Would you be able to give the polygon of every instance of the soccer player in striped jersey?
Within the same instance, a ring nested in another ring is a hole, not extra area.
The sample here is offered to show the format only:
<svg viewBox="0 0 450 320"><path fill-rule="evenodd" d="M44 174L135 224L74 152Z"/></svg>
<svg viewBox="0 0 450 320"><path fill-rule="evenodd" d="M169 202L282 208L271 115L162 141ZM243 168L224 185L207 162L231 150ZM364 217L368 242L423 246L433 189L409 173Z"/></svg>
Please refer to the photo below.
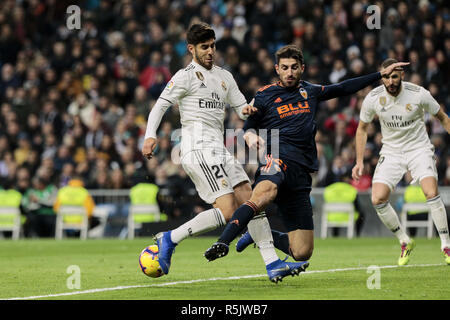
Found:
<svg viewBox="0 0 450 320"><path fill-rule="evenodd" d="M450 246L449 233L446 210L438 191L437 176L434 153L434 147L431 143L427 133L424 117L426 111L438 119L447 132L450 132L450 120L438 103L425 88L403 80L404 72L402 68L396 68L391 74L383 76L382 80L383 84L373 89L366 97L363 102L360 114L360 120L356 135L356 164L352 171L353 178L358 180L362 173L364 151L367 139L367 129L374 116L378 116L381 128L383 146L380 152L380 158L374 173L372 191L372 203L380 219L387 228L392 231L399 241L401 246L401 253L398 261L398 265L406 265L409 261L411 253L415 246L414 240L408 236L404 228L400 224L397 214L390 204L389 199L391 193L408 170L411 174L413 179L412 183L420 185L426 197L432 218L441 239L441 249L444 255L446 263L450 265ZM382 63L382 69L394 64L397 60L389 58Z"/></svg>

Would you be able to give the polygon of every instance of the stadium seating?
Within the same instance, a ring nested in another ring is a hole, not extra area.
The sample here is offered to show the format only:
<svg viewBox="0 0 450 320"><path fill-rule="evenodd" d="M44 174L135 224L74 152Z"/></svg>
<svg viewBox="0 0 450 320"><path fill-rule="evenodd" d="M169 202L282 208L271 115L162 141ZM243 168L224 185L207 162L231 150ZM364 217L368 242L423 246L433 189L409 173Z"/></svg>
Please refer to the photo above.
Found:
<svg viewBox="0 0 450 320"><path fill-rule="evenodd" d="M400 216L401 223L404 228L427 228L427 238L430 239L434 236L434 226L431 214L430 215L429 207L426 202L426 198L422 191L420 186L410 185L405 189L404 198L405 203L403 204L402 209ZM409 220L408 217L417 213L428 213L426 220Z"/></svg>
<svg viewBox="0 0 450 320"><path fill-rule="evenodd" d="M88 231L88 238L103 238L105 231L109 215L109 211L108 208L100 206L96 206L93 211L92 217L93 215L93 217L98 219L99 223L99 224Z"/></svg>
<svg viewBox="0 0 450 320"><path fill-rule="evenodd" d="M324 193L324 198L325 202L322 208L321 231L321 238L327 238L328 228L347 228L347 238L350 239L354 237L355 226L355 222L357 214L354 203L357 195L357 191L354 187L347 183L342 182L338 182L332 184L325 188Z"/></svg>
<svg viewBox="0 0 450 320"><path fill-rule="evenodd" d="M15 240L19 239L21 230L21 222L20 203L22 196L19 191L12 190L0 190L0 231L12 231L12 238Z"/></svg>
<svg viewBox="0 0 450 320"><path fill-rule="evenodd" d="M347 238L351 240L354 236L355 220L355 206L351 203L325 203L322 209L321 232L321 238L324 239L327 237L328 228L347 228ZM329 221L328 216L329 212L338 212L348 214L348 219L345 221Z"/></svg>
<svg viewBox="0 0 450 320"><path fill-rule="evenodd" d="M64 230L80 230L80 239L87 239L88 227L88 217L86 209L84 206L75 206L63 205L58 209L57 214L55 234L55 239L62 239L64 234Z"/></svg>
<svg viewBox="0 0 450 320"><path fill-rule="evenodd" d="M161 219L161 214L159 206L157 202L157 196L159 189L155 184L145 183L140 183L130 189L130 196L131 204L129 208L128 221L128 239L133 239L135 236L135 230L142 227L142 223L151 222L159 222Z"/></svg>

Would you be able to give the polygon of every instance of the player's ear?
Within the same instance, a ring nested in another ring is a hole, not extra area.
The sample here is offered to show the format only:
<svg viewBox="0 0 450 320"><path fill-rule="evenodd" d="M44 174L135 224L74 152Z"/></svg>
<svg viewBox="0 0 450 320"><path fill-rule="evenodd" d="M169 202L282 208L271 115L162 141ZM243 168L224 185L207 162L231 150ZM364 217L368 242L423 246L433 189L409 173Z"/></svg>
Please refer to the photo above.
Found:
<svg viewBox="0 0 450 320"><path fill-rule="evenodd" d="M277 74L279 75L279 65L277 64L275 64L275 69Z"/></svg>
<svg viewBox="0 0 450 320"><path fill-rule="evenodd" d="M187 44L187 48L190 53L193 54L194 54L195 46L192 44Z"/></svg>

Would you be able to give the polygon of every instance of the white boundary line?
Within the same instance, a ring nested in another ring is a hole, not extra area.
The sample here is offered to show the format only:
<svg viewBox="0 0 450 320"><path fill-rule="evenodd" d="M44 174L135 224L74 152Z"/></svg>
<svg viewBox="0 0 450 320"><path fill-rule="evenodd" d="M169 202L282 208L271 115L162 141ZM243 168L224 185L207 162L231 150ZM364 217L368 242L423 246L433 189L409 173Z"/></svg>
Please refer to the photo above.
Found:
<svg viewBox="0 0 450 320"><path fill-rule="evenodd" d="M255 275L249 275L228 277L224 278L220 277L204 279L189 280L183 281L169 282L156 284L142 285L120 286L108 288L103 288L69 292L36 296L20 297L1 299L0 300L28 300L46 298L59 297L94 293L112 291L129 289L138 288L161 287L183 284L188 284L212 281L219 281L234 280L267 277L267 274L259 274ZM318 273L327 273L349 271L354 271L367 270L369 267L353 267L351 268L346 268L322 270L318 270L306 271L302 273L304 275ZM425 267L442 266L446 264L440 263L442 264L421 264L402 266L400 267L396 265L376 266L381 269L398 268L411 267Z"/></svg>

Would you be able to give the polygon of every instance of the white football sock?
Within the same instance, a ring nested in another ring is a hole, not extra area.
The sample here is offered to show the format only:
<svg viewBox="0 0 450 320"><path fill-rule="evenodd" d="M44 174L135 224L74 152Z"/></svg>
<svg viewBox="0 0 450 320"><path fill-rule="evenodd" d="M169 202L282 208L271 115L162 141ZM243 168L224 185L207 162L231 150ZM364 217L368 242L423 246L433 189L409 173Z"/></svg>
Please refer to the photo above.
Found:
<svg viewBox="0 0 450 320"><path fill-rule="evenodd" d="M387 228L392 231L401 243L408 243L411 241L405 231L400 224L398 216L396 212L392 207L389 202L377 205L373 205L380 219Z"/></svg>
<svg viewBox="0 0 450 320"><path fill-rule="evenodd" d="M441 250L446 247L450 247L449 229L448 228L447 216L445 206L439 194L434 198L427 200L427 203L429 206L433 221L438 231L439 236L441 240Z"/></svg>
<svg viewBox="0 0 450 320"><path fill-rule="evenodd" d="M201 212L193 218L177 228L172 231L171 235L171 239L174 243L178 243L190 236L195 236L215 229L226 224L225 219L219 208L213 208L208 210Z"/></svg>
<svg viewBox="0 0 450 320"><path fill-rule="evenodd" d="M266 265L279 259L275 251L275 248L273 243L273 239L270 226L268 220L264 214L259 214L252 219L248 224L248 230L252 238L256 244Z"/></svg>

